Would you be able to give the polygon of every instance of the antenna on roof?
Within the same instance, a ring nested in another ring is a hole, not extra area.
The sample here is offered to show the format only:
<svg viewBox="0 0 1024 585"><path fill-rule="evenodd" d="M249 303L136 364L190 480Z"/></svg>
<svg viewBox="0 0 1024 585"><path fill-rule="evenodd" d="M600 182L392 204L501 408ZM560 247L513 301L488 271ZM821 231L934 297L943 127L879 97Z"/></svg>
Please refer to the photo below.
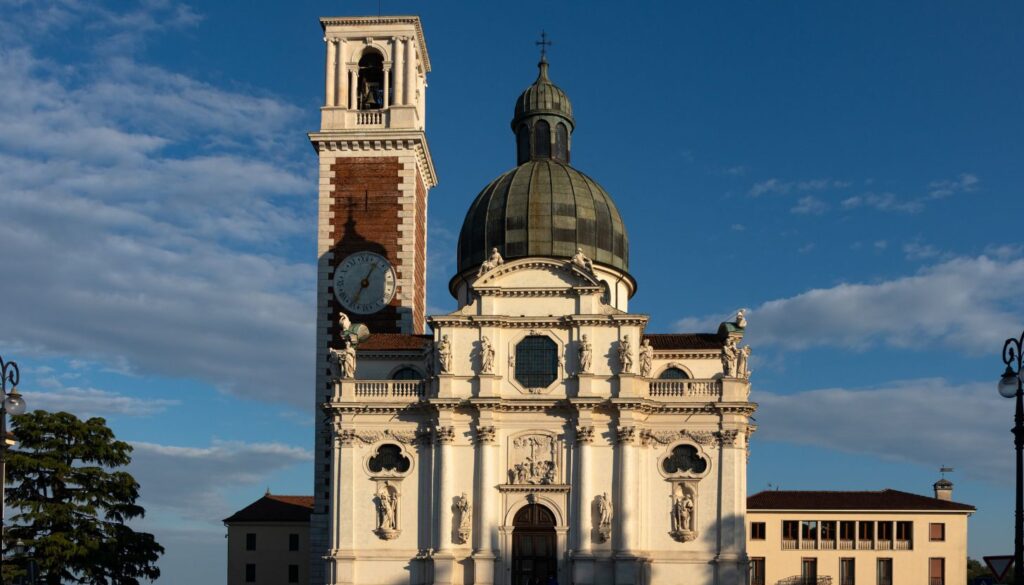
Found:
<svg viewBox="0 0 1024 585"><path fill-rule="evenodd" d="M954 468L945 466L940 466L940 474L942 475L942 479L945 479L945 474L947 473L951 473L955 471Z"/></svg>
<svg viewBox="0 0 1024 585"><path fill-rule="evenodd" d="M270 496L271 494L269 487L269 486L266 487L265 496Z"/></svg>

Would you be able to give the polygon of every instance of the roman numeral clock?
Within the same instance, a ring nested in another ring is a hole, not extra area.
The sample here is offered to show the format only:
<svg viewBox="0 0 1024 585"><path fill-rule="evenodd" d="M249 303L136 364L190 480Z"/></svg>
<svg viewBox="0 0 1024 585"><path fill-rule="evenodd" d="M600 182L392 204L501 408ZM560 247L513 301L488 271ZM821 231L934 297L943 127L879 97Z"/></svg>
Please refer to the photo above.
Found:
<svg viewBox="0 0 1024 585"><path fill-rule="evenodd" d="M371 252L364 251L354 253L343 259L334 271L333 284L334 295L343 310L350 314L350 318L356 315L368 315L379 312L390 304L394 298L396 290L396 274L394 268L384 256Z"/></svg>

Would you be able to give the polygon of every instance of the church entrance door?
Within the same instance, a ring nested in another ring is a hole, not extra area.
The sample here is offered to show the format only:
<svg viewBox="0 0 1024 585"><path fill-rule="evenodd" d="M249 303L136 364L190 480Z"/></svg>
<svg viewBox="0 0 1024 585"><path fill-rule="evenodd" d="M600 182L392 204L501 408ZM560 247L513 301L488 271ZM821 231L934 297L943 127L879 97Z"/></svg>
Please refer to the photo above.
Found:
<svg viewBox="0 0 1024 585"><path fill-rule="evenodd" d="M547 508L538 504L531 504L521 509L514 518L512 544L512 585L546 585L549 581L553 583L557 573L557 565L555 521L553 513Z"/></svg>

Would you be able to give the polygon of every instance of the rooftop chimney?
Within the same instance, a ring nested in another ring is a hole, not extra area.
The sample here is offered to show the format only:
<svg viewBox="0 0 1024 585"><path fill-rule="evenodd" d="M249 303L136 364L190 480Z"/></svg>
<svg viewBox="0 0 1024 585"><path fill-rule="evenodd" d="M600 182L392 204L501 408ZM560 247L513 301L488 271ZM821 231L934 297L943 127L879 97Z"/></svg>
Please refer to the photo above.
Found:
<svg viewBox="0 0 1024 585"><path fill-rule="evenodd" d="M947 479L943 478L933 484L935 498L941 500L948 501L952 501L953 483Z"/></svg>

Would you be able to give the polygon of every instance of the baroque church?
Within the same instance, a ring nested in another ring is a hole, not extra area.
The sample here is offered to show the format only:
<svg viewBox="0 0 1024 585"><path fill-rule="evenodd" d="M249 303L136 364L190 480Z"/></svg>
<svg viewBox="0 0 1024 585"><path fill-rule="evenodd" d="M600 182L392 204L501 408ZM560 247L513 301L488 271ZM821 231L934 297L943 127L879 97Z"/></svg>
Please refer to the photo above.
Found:
<svg viewBox="0 0 1024 585"><path fill-rule="evenodd" d="M628 231L612 197L595 179L571 166L575 120L569 96L551 80L556 74L542 55L536 80L517 97L511 120L516 166L487 184L468 205L449 288L459 307L450 314L426 315L426 253L428 194L437 181L425 132L426 77L432 68L420 20L415 16L321 18L326 46L326 83L320 130L309 135L319 157L319 181L315 489L310 527L310 582L343 585L740 584L747 580L745 529L748 444L754 428L743 311L711 333L661 334L647 331L648 316L629 307L638 284L630 272Z"/></svg>

